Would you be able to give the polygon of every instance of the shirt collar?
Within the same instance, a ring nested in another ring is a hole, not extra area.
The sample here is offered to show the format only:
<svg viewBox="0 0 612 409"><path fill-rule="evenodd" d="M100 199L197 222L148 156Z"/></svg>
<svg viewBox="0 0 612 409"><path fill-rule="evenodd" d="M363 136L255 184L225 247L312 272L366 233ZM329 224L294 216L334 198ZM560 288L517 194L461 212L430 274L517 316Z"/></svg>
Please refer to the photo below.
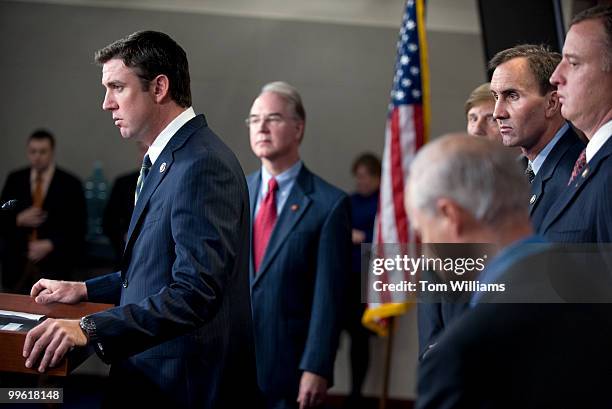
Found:
<svg viewBox="0 0 612 409"><path fill-rule="evenodd" d="M299 160L289 168L278 175L274 177L278 184L280 191L289 183L296 178L302 166L302 162L303 161ZM267 193L269 180L273 177L267 170L263 165L262 168L262 183L261 187L262 197Z"/></svg>
<svg viewBox="0 0 612 409"><path fill-rule="evenodd" d="M586 150L586 159L588 163L608 140L612 134L612 119L605 124L597 130L587 145Z"/></svg>
<svg viewBox="0 0 612 409"><path fill-rule="evenodd" d="M147 152L152 164L154 164L156 160L172 137L183 125L196 116L192 107L189 107L168 124L155 139L153 143L149 148Z"/></svg>
<svg viewBox="0 0 612 409"><path fill-rule="evenodd" d="M537 174L547 157L550 152L554 147L560 139L565 132L569 129L569 124L566 122L556 133L546 146L541 150L533 161L532 163L530 160L534 174Z"/></svg>

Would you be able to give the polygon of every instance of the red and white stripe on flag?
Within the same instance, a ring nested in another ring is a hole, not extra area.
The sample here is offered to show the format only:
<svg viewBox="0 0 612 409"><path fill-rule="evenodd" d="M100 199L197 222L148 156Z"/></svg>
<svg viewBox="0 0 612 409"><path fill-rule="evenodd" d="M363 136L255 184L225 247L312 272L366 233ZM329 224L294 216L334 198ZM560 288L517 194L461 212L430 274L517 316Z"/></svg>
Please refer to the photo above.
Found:
<svg viewBox="0 0 612 409"><path fill-rule="evenodd" d="M425 38L423 0L408 0L397 46L397 56L387 122L385 129L385 143L382 161L382 169L379 204L375 225L372 253L372 257L385 257L383 244L415 245L416 241L404 207L404 195L409 166L418 149L426 142L428 135L429 115L428 92L427 53ZM374 291L373 280L379 280L389 283L398 283L409 278L404 271L386 271L380 278L370 273L366 274L368 280L367 287L368 306L362 320L364 325L382 335L387 333L388 317L400 315L407 311L411 305L403 292Z"/></svg>

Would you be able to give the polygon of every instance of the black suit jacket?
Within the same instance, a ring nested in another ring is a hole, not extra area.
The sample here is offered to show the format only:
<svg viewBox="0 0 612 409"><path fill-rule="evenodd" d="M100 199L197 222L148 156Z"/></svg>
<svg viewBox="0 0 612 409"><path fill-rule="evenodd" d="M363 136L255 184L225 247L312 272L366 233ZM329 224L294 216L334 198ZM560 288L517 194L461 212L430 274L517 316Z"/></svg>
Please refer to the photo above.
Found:
<svg viewBox="0 0 612 409"><path fill-rule="evenodd" d="M125 246L125 237L128 231L131 217L134 207L135 192L139 171L135 171L118 177L115 181L112 188L110 196L105 209L103 221L103 229L104 233L110 240L115 252L115 261L117 269Z"/></svg>
<svg viewBox="0 0 612 409"><path fill-rule="evenodd" d="M567 183L571 175L576 160L586 145L578 136L571 127L563 134L546 158L534 179L531 186L531 196L529 204L529 210L532 223L535 231L539 233L544 218L556 200L567 187Z"/></svg>
<svg viewBox="0 0 612 409"><path fill-rule="evenodd" d="M71 272L82 253L86 228L86 206L81 182L74 176L58 167L56 167L43 204L43 208L47 213L47 219L37 230L39 239L49 239L53 242L54 248L53 252L38 263L42 275L49 278L64 279L69 279ZM2 232L6 242L6 251L3 258L3 280L5 288L13 290L20 290L13 287L20 280L27 258L27 250L28 238L33 229L16 227L16 215L23 210L32 206L32 199L30 181L30 167L11 173L8 177L1 195L2 201L17 199L16 209L2 215Z"/></svg>

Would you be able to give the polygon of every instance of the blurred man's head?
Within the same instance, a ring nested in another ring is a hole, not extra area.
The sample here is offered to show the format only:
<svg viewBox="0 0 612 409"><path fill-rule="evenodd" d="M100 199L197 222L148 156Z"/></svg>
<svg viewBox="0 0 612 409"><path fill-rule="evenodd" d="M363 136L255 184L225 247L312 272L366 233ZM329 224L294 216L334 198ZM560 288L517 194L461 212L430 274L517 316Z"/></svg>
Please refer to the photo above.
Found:
<svg viewBox="0 0 612 409"><path fill-rule="evenodd" d="M563 49L563 59L550 78L550 83L557 87L563 116L570 121L590 139L601 126L612 119L612 6L600 6L586 10L575 17L567 34Z"/></svg>
<svg viewBox="0 0 612 409"><path fill-rule="evenodd" d="M55 140L53 136L49 131L41 129L35 131L29 136L27 144L27 154L28 160L32 168L38 172L44 172L54 162L54 156Z"/></svg>
<svg viewBox="0 0 612 409"><path fill-rule="evenodd" d="M406 207L414 227L421 235L424 243L467 243L498 242L505 243L516 240L518 235L530 233L530 225L527 206L529 189L522 170L510 151L499 144L483 138L474 138L464 134L453 134L438 138L420 149L410 167L408 186L406 198Z"/></svg>
<svg viewBox="0 0 612 409"><path fill-rule="evenodd" d="M355 179L357 193L363 196L368 196L374 193L379 189L381 176L381 164L380 160L376 155L369 153L365 153L357 157L353 163L352 169L352 173Z"/></svg>
<svg viewBox="0 0 612 409"><path fill-rule="evenodd" d="M543 46L531 45L521 45L501 51L494 56L488 65L493 71L491 83L491 90L496 102L494 116L498 123L504 145L521 147L526 156L532 160L544 148L564 122L560 112L560 106L555 87L550 84L549 79L561 58L559 54L550 51Z"/></svg>
<svg viewBox="0 0 612 409"><path fill-rule="evenodd" d="M495 107L495 101L490 90L490 84L487 82L474 89L469 96L465 104L465 110L467 121L467 133L473 136L484 137L497 142L502 142L501 134L499 132L499 128L493 116L493 112Z"/></svg>

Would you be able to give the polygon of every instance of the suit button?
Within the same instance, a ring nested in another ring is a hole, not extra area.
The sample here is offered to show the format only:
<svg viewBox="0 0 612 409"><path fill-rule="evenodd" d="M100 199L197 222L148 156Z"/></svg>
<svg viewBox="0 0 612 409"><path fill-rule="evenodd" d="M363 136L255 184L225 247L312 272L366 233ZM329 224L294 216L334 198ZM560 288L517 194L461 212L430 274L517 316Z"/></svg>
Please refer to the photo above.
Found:
<svg viewBox="0 0 612 409"><path fill-rule="evenodd" d="M125 288L129 287L128 286L128 280L126 279L122 282L122 286Z"/></svg>

